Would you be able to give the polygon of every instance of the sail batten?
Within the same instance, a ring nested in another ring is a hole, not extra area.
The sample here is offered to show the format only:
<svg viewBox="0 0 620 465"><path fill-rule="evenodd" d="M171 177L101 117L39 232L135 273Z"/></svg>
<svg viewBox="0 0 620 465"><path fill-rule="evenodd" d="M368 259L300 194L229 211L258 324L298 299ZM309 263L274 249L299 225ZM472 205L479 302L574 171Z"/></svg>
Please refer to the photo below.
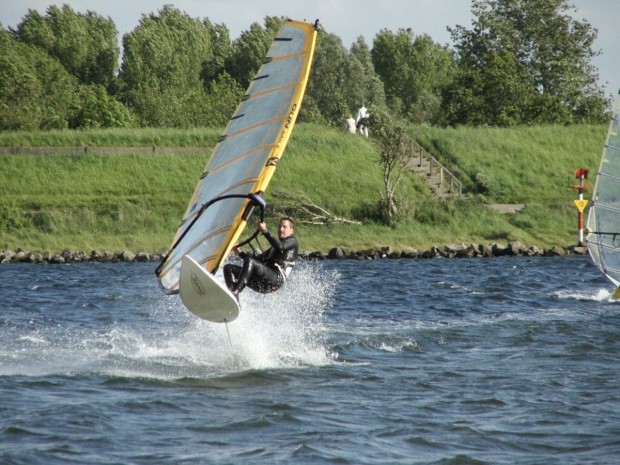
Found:
<svg viewBox="0 0 620 465"><path fill-rule="evenodd" d="M179 285L180 269L183 256L188 254L197 262L203 264L208 271L214 273L224 261L246 225L248 208L252 201L252 195L264 192L273 176L278 160L282 155L289 138L299 111L308 79L316 40L316 26L304 22L286 21L275 38L260 69L255 76L214 149L210 159L202 173L168 253L156 272L162 289L167 293L176 293Z"/></svg>
<svg viewBox="0 0 620 465"><path fill-rule="evenodd" d="M620 131L620 94L615 103L604 147L588 213L587 226L588 233L586 240L590 256L594 263L605 276L616 286L620 286L620 139L618 135Z"/></svg>
<svg viewBox="0 0 620 465"><path fill-rule="evenodd" d="M616 176L604 173L598 173L598 176L604 178L606 178L612 181L616 181L620 182L620 176Z"/></svg>
<svg viewBox="0 0 620 465"><path fill-rule="evenodd" d="M273 118L263 120L252 125L244 128L235 132L228 133L226 136L226 139L229 140L240 135L252 130L254 130L266 125L281 122L287 115L279 115ZM256 150L260 147L258 147L253 150Z"/></svg>
<svg viewBox="0 0 620 465"><path fill-rule="evenodd" d="M216 198L221 197L227 195L232 192L243 186L252 185L257 181L257 178L246 179L242 180L235 185L230 187L223 191L219 192L220 193L214 197ZM190 215L182 219L182 224L192 220L196 216L200 213L200 209L194 209Z"/></svg>
<svg viewBox="0 0 620 465"><path fill-rule="evenodd" d="M593 207L601 210L605 210L610 211L616 213L620 213L620 205L616 205L616 206L609 204L608 204L601 202L596 202L593 206ZM620 230L616 233L620 234Z"/></svg>
<svg viewBox="0 0 620 465"><path fill-rule="evenodd" d="M284 90L288 88L294 88L299 84L297 83L292 83L276 88L268 89L263 91L259 93L248 94L248 100L253 99L258 97L262 97L270 94L271 93L278 92ZM279 115L283 117L286 115Z"/></svg>

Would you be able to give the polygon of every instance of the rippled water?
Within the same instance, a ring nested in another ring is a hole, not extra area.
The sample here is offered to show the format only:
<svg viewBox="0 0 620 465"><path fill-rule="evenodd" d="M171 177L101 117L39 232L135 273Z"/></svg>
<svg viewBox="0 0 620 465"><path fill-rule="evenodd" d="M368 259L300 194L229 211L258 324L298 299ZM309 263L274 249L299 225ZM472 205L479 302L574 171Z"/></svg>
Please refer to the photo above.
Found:
<svg viewBox="0 0 620 465"><path fill-rule="evenodd" d="M178 297L164 296L157 287L151 264L0 265L0 464L268 464L620 464L620 303L609 302L611 287L585 257L551 258L508 257L491 259L344 261L304 262L281 292L266 296L244 292L240 318L227 326L200 321L184 310Z"/></svg>

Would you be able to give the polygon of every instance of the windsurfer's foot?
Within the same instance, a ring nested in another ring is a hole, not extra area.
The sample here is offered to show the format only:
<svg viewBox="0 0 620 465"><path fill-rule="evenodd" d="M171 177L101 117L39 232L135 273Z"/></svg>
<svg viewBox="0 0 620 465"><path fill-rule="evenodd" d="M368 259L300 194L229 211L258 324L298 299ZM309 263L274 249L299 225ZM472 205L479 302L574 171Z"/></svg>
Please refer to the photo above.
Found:
<svg viewBox="0 0 620 465"><path fill-rule="evenodd" d="M232 289L231 292L233 296L234 296L238 303L239 301L239 291L235 289Z"/></svg>

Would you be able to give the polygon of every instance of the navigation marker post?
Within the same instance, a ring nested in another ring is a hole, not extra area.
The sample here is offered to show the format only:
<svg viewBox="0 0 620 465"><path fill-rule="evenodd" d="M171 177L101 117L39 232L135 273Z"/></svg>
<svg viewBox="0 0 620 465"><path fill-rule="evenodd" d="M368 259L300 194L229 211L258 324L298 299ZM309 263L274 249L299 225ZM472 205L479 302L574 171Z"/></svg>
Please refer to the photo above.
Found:
<svg viewBox="0 0 620 465"><path fill-rule="evenodd" d="M588 176L588 170L583 168L576 170L575 178L579 180L579 183L571 185L568 187L577 189L578 193L577 199L574 202L578 210L578 241L577 246L582 247L584 246L583 213L587 205L588 201L583 199L583 191L589 188L589 186L584 185L584 181Z"/></svg>

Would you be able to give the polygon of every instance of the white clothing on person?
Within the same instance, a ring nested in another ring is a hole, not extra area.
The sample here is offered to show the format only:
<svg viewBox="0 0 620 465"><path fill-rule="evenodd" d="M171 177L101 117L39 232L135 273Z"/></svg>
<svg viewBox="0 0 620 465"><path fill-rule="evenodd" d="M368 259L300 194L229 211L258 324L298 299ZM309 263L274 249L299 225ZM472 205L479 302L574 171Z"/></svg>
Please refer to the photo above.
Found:
<svg viewBox="0 0 620 465"><path fill-rule="evenodd" d="M346 121L345 126L346 132L353 134L357 133L356 132L356 123L355 119L351 116L349 116L349 117Z"/></svg>
<svg viewBox="0 0 620 465"><path fill-rule="evenodd" d="M363 136L368 137L368 129L365 123L367 119L370 115L366 107L363 104L358 110L355 122L356 123L357 131L360 135L365 135Z"/></svg>

